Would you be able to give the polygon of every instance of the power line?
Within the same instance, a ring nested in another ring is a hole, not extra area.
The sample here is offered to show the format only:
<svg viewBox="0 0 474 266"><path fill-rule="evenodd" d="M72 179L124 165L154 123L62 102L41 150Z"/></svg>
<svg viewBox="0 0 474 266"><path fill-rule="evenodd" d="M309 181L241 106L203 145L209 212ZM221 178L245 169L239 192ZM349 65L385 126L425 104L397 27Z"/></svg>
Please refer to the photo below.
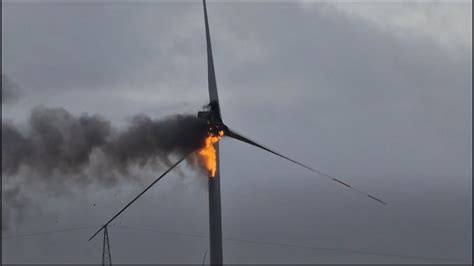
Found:
<svg viewBox="0 0 474 266"><path fill-rule="evenodd" d="M75 227L71 228L67 228L55 230L47 231L43 231L31 233L19 234L3 236L2 234L2 240L7 239L11 239L27 237L31 237L43 235L48 235L53 234L66 232L83 230L93 228L97 228L97 225L92 225L94 226Z"/></svg>
<svg viewBox="0 0 474 266"><path fill-rule="evenodd" d="M207 238L210 236L208 235L200 234L184 233L169 231L164 231L153 229L140 227L123 225L115 225L113 226L119 229L125 229L141 231L146 231L160 233L160 234L175 235L186 237L198 238L202 239L203 238Z"/></svg>
<svg viewBox="0 0 474 266"><path fill-rule="evenodd" d="M467 263L471 262L460 259L454 258L441 258L417 256L401 254L383 253L369 251L346 249L322 247L318 247L285 243L279 242L264 241L256 240L242 239L230 237L224 237L223 240L233 242L272 246L286 247L315 250L321 251L338 252L386 257L410 259L435 261L446 262ZM164 231L155 229L133 226L113 224L112 227L119 229L125 229L139 231L144 231L170 235L203 239L206 239L210 236L202 234L185 233L169 231ZM75 231L78 231L97 227L97 225L78 227L71 228L67 228L56 230L38 232L5 236L2 236L2 240L13 239L17 238L30 237Z"/></svg>
<svg viewBox="0 0 474 266"><path fill-rule="evenodd" d="M310 246L293 244L277 242L263 241L243 239L234 238L230 237L224 237L223 240L227 241L261 245L288 247L315 250L322 251L339 252L356 254L378 256L384 257L401 258L408 259L427 260L445 262L470 263L464 260L455 258L453 259L438 258L399 254L385 253L374 252L370 251L356 250L337 248L319 247ZM208 235L204 235L185 233L172 232L140 227L132 226L120 225L116 225L115 227L124 229L128 229L142 231L154 232L163 234L176 235L188 237L199 238L208 238Z"/></svg>
<svg viewBox="0 0 474 266"><path fill-rule="evenodd" d="M408 255L401 254L383 253L369 251L355 250L338 248L316 247L303 245L299 245L277 242L271 242L251 240L241 239L236 239L224 238L224 240L249 243L251 244L264 245L274 246L289 247L305 249L324 251L336 252L351 253L356 254L377 256L388 257L409 259L426 260L447 262L470 263L468 262L457 258L451 259L437 258L431 257L427 257Z"/></svg>

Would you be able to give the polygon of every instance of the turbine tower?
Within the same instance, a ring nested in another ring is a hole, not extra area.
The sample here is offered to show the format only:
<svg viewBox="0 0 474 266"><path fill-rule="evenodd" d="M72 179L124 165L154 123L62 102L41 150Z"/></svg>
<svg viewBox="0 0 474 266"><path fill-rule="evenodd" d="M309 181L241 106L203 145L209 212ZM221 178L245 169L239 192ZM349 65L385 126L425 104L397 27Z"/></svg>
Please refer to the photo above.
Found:
<svg viewBox="0 0 474 266"><path fill-rule="evenodd" d="M223 259L222 238L220 177L219 140L224 136L246 143L266 151L300 166L336 183L365 196L382 204L386 204L385 202L369 194L355 188L340 179L298 162L272 150L240 134L226 126L222 119L217 89L215 70L212 52L210 33L207 11L206 0L203 0L204 20L205 26L207 55L209 103L206 110L198 112L197 116L205 121L208 126L208 137L213 140L210 145L214 156L213 169L209 173L208 178L209 212L210 255L210 261L211 265L223 265ZM107 226L134 202L156 183L190 155L199 150L194 150L184 156L157 178L147 187L100 228L89 240L93 239L102 230L106 231Z"/></svg>
<svg viewBox="0 0 474 266"><path fill-rule="evenodd" d="M210 265L223 265L222 234L221 202L220 181L220 164L219 143L215 143L216 155L216 171L215 176L209 175L208 182L209 212L209 223L210 245ZM207 12L206 0L203 0L203 6L205 25L207 54L208 74L208 84L210 103L212 103L210 112L214 112L216 121L222 123L220 111L215 73L210 34ZM209 114L210 118L212 119L212 114Z"/></svg>

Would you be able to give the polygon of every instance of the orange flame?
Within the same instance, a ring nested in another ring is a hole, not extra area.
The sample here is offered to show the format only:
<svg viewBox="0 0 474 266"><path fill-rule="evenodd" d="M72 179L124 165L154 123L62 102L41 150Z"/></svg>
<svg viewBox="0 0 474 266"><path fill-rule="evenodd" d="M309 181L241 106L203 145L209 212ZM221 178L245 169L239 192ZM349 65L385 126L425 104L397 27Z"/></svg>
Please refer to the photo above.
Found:
<svg viewBox="0 0 474 266"><path fill-rule="evenodd" d="M198 152L201 157L203 158L204 164L207 169L209 173L210 177L214 177L216 173L217 169L217 152L215 146L216 143L224 136L224 132L219 130L218 135L214 135L210 132L205 140L205 146Z"/></svg>

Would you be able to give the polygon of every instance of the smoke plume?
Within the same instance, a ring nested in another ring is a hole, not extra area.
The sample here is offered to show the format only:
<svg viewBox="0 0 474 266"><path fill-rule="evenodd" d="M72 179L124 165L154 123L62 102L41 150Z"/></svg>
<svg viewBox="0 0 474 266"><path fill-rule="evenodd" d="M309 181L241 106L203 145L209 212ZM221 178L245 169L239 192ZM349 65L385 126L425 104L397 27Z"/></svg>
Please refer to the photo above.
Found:
<svg viewBox="0 0 474 266"><path fill-rule="evenodd" d="M36 107L32 110L28 124L23 131L12 123L7 121L2 121L2 175L11 176L18 174L22 170L34 172L39 177L83 175L92 167L105 166L111 171L117 171L125 175L131 166L144 166L150 163L160 162L171 166L170 155L182 156L202 146L207 133L206 124L203 120L191 115L175 115L160 119L152 119L145 115L135 116L128 127L120 130L112 128L109 121L98 115L92 115L84 114L76 116L61 108Z"/></svg>
<svg viewBox="0 0 474 266"><path fill-rule="evenodd" d="M2 104L10 102L16 100L18 97L18 87L12 80L2 73L2 85L1 83L2 91L2 98L1 100Z"/></svg>
<svg viewBox="0 0 474 266"><path fill-rule="evenodd" d="M32 203L25 196L21 191L21 186L12 186L14 187L2 188L2 232L10 230L12 226L20 223L25 217L28 207Z"/></svg>
<svg viewBox="0 0 474 266"><path fill-rule="evenodd" d="M132 178L134 169L148 167L156 169L170 166L175 162L177 157L181 157L204 146L204 141L207 135L207 126L205 121L191 115L175 115L155 120L145 115L138 115L132 118L128 126L121 128L112 127L111 122L99 115L80 114L75 116L62 108L48 108L40 106L32 110L27 124L17 125L10 121L2 121L2 182L11 185L8 189L3 189L2 206L2 230L8 229L10 223L17 223L23 216L24 209L29 205L24 189L37 186L49 193L66 194L70 187L79 188L92 183L104 186L113 186L121 178ZM187 160L194 169L200 169L197 157L192 156Z"/></svg>

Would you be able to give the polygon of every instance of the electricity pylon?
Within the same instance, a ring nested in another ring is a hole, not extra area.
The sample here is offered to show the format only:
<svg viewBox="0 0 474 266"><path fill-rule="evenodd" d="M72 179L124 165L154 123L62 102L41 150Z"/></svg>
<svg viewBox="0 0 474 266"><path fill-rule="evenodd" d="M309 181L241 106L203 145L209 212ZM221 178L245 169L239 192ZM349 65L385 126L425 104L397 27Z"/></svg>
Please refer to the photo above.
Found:
<svg viewBox="0 0 474 266"><path fill-rule="evenodd" d="M112 265L111 255L110 250L109 240L107 226L106 226L103 231L104 233L103 243L102 262L102 266L107 265Z"/></svg>

